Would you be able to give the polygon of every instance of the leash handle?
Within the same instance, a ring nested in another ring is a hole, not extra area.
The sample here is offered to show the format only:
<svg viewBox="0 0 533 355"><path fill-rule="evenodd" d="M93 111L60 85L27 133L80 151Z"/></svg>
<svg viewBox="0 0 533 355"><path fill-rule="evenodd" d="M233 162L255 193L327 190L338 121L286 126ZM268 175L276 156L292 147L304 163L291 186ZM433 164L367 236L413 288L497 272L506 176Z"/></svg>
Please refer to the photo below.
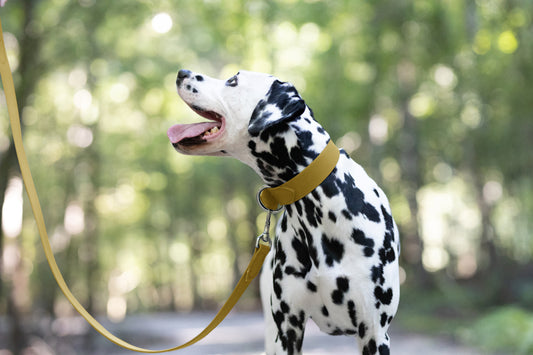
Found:
<svg viewBox="0 0 533 355"><path fill-rule="evenodd" d="M86 310L71 292L63 277L55 259L49 240L41 208L23 144L19 113L11 71L7 57L0 19L0 73L5 95L14 143L22 176L40 236L41 241L49 266L60 289L68 300L76 310L93 328L110 341L123 348L133 351L144 353L163 353L182 349L191 345L202 339L218 326L231 310L252 281L256 277L260 270L264 260L270 249L270 244L260 240L250 262L250 263L229 298L208 326L194 338L185 344L168 349L152 350L135 346L113 335L92 316Z"/></svg>

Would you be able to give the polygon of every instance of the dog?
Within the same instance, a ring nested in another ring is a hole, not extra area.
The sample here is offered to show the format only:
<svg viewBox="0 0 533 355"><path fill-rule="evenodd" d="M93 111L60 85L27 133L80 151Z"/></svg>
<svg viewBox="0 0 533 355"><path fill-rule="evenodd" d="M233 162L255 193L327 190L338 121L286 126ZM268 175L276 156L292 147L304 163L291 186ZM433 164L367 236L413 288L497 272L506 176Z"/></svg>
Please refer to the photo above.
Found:
<svg viewBox="0 0 533 355"><path fill-rule="evenodd" d="M390 354L390 344L387 330L397 310L399 299L399 272L398 259L400 251L399 232L392 216L388 200L384 193L362 168L341 149L337 165L325 180L307 196L287 206L278 222L272 249L264 264L260 280L261 295L266 324L265 347L266 355L301 354L305 325L310 317L323 332L333 335L357 336L361 354ZM313 112L306 104L293 85L267 74L241 71L227 80L220 80L186 70L179 70L176 81L178 94L189 107L208 121L194 124L172 126L168 131L170 142L179 153L190 155L231 156L253 168L268 186L277 186L293 178L319 155L331 139L327 132L314 118Z"/></svg>

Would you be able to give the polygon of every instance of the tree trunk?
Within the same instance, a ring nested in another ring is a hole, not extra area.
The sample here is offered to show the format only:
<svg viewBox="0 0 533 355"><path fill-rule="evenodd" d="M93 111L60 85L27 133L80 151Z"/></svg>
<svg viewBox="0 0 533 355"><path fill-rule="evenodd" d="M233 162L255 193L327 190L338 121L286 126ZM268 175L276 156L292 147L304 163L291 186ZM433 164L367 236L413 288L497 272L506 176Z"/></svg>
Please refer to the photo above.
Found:
<svg viewBox="0 0 533 355"><path fill-rule="evenodd" d="M411 62L399 63L397 71L401 109L404 122L399 144L400 152L400 161L405 188L405 192L409 207L411 217L409 223L404 227L402 238L402 251L403 257L413 268L415 283L424 288L430 288L432 284L431 278L423 266L422 259L422 255L424 248L424 244L419 231L419 208L416 194L422 186L421 165L420 161L421 157L419 150L419 136L417 119L409 112L408 106L411 96L415 89L415 70Z"/></svg>
<svg viewBox="0 0 533 355"><path fill-rule="evenodd" d="M21 2L22 12L22 29L20 33L19 43L20 47L20 54L18 71L22 74L16 86L19 113L24 108L30 95L34 92L35 84L35 77L33 74L38 68L37 58L39 58L39 51L41 38L35 35L29 35L26 30L30 24L34 19L34 14L35 2L31 0L24 0ZM11 327L12 352L16 355L21 353L27 343L27 337L22 326L21 317L22 312L13 294L13 290L22 287L27 287L27 283L19 276L25 274L25 272L19 272L21 268L25 267L21 259L16 267L19 271L14 271L11 277L11 291L2 289L3 280L0 280L0 294L5 294L7 301L7 313ZM5 154L0 159L0 201L3 204L8 183L12 176L19 174L17 167L15 150L12 139ZM4 264L3 263L2 257L3 253L4 237L3 232L0 227L0 265ZM0 208L0 221L3 219L2 208ZM21 127L23 130L24 124L21 116ZM7 276L0 270L2 276ZM29 290L24 291L29 293Z"/></svg>
<svg viewBox="0 0 533 355"><path fill-rule="evenodd" d="M16 155L14 146L11 140L9 147L5 154L0 158L0 224L2 223L3 217L3 203L5 198L5 194L9 180L14 173L17 165L16 160ZM3 231L0 227L0 296L3 295L4 289L4 282L2 279L3 271L4 239Z"/></svg>

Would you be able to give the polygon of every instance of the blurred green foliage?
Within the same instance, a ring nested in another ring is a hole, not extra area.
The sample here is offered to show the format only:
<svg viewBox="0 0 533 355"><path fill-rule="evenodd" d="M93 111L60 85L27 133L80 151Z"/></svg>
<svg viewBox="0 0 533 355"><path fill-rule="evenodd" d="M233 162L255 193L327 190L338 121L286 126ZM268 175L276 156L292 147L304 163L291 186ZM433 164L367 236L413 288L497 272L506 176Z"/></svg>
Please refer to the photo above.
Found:
<svg viewBox="0 0 533 355"><path fill-rule="evenodd" d="M231 159L178 156L165 136L167 128L176 122L192 122L198 119L176 96L174 85L177 69L185 68L223 78L243 69L267 72L294 83L334 140L371 174L387 192L402 235L402 280L407 302L402 304L405 313L427 302L429 317L438 317L437 311L468 309L472 317L490 307L512 302L533 308L532 258L533 172L533 86L533 3L526 0L305 1L183 0L113 0L10 1L0 11L24 126L25 144L58 261L76 295L92 310L118 321L129 312L210 308L223 301L248 260L256 233L264 218L254 199L261 182L249 168ZM54 284L40 248L36 231L15 167L5 105L0 106L0 183L2 215L0 312L9 313L10 304L22 315L38 311L58 318L72 313ZM257 308L257 294L249 292L240 307ZM487 323L507 322L507 317L490 317Z"/></svg>
<svg viewBox="0 0 533 355"><path fill-rule="evenodd" d="M488 351L494 352L503 351L519 355L533 353L533 314L522 309L512 306L500 308L479 319L471 328L463 329L462 337L468 342L472 343Z"/></svg>

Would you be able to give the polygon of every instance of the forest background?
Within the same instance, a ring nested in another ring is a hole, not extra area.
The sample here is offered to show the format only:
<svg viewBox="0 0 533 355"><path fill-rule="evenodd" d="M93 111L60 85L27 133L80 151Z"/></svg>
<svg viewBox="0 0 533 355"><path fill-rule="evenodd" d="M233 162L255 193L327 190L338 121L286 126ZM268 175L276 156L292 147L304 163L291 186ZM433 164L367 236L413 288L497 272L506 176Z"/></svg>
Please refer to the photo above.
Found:
<svg viewBox="0 0 533 355"><path fill-rule="evenodd" d="M0 11L9 58L15 80L27 151L56 257L70 287L91 312L119 322L128 314L216 309L226 297L246 265L264 216L254 199L261 182L251 169L232 159L182 156L174 152L165 134L168 127L179 122L195 122L199 119L178 97L174 88L177 69L186 68L220 78L230 77L240 69L267 72L295 85L334 140L367 170L387 192L401 233L402 299L397 322L409 330L446 334L489 350L508 349L524 354L533 352L533 240L530 233L533 222L533 2L526 0L303 1L185 0L113 0L21 0L8 2ZM75 315L60 292L46 263L15 159L3 94L0 98L0 192L2 229L0 235L0 334L0 348L18 354L34 340L59 337L58 320ZM257 286L239 303L239 310L257 310L259 306Z"/></svg>

